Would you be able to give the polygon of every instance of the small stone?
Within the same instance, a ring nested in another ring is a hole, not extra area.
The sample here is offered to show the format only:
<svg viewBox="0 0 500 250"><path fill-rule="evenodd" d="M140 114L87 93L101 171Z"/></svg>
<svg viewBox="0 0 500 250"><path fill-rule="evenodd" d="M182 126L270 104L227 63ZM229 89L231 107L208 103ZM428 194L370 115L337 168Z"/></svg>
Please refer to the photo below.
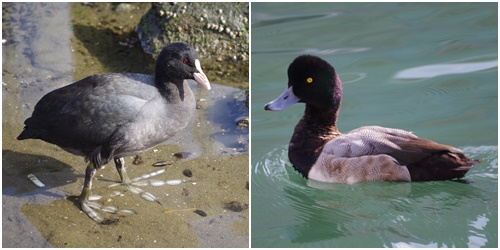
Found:
<svg viewBox="0 0 500 250"><path fill-rule="evenodd" d="M204 211L197 209L199 210L194 210L194 214L195 213L203 217L206 217L207 215Z"/></svg>
<svg viewBox="0 0 500 250"><path fill-rule="evenodd" d="M172 165L172 163L170 162L164 161L160 161L155 163L151 166L158 167L162 167L168 165Z"/></svg>
<svg viewBox="0 0 500 250"><path fill-rule="evenodd" d="M143 163L143 162L142 158L138 155L136 155L132 163L135 165L139 165Z"/></svg>
<svg viewBox="0 0 500 250"><path fill-rule="evenodd" d="M248 204L241 203L237 201L233 201L225 204L225 208L235 212L240 212L249 207Z"/></svg>
<svg viewBox="0 0 500 250"><path fill-rule="evenodd" d="M179 153L174 153L173 156L178 157L176 158L183 159L187 158L192 154L189 152L177 152Z"/></svg>
<svg viewBox="0 0 500 250"><path fill-rule="evenodd" d="M186 168L183 172L183 175L187 177L192 177L193 175L191 170L187 169Z"/></svg>
<svg viewBox="0 0 500 250"><path fill-rule="evenodd" d="M247 117L241 117L243 118L238 118L236 122L236 124L238 127L245 128L249 127L249 118Z"/></svg>

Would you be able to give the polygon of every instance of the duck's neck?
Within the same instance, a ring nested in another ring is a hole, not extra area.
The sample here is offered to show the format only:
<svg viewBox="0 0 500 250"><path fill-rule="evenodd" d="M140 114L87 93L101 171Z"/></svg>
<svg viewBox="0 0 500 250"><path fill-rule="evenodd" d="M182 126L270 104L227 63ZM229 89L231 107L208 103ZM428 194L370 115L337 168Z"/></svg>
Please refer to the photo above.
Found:
<svg viewBox="0 0 500 250"><path fill-rule="evenodd" d="M324 146L327 142L340 135L336 125L337 118L339 109L320 110L311 106L306 105L306 107L304 115L296 126L289 145L289 158L295 169L300 172L303 176L307 178L309 172L319 156Z"/></svg>

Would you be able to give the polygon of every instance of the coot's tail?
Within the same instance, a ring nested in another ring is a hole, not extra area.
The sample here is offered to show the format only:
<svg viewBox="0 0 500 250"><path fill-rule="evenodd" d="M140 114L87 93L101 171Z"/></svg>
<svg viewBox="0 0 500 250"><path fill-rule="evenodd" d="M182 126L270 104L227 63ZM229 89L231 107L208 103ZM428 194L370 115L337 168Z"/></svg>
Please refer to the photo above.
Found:
<svg viewBox="0 0 500 250"><path fill-rule="evenodd" d="M17 140L33 139L37 139L39 138L38 133L34 130L31 129L27 127L25 127L23 131L21 133L17 138Z"/></svg>

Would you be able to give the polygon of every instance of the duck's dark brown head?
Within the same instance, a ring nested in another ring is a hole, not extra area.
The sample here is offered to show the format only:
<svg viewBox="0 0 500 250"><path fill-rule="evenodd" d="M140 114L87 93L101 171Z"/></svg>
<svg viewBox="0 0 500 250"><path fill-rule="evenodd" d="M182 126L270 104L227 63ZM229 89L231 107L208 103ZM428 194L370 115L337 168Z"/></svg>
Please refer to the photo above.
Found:
<svg viewBox="0 0 500 250"><path fill-rule="evenodd" d="M301 102L305 103L312 108L322 110L334 109L338 110L340 108L342 96L342 86L341 81L333 67L329 63L318 57L309 55L303 55L296 58L290 65L288 69L288 88L276 99L265 105L265 110L282 110L297 102Z"/></svg>

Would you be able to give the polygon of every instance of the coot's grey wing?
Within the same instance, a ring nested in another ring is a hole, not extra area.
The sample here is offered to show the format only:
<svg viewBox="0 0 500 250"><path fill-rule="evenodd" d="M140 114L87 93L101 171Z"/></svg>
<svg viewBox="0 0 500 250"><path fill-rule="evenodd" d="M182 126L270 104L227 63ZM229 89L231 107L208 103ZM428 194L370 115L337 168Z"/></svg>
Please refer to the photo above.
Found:
<svg viewBox="0 0 500 250"><path fill-rule="evenodd" d="M385 154L395 158L401 165L407 165L418 161L434 153L446 151L462 152L458 149L447 145L439 144L435 142L417 137L412 133L404 130L388 128L376 126L365 126L351 131L336 138L327 143L323 149L323 153L331 154L340 157L345 157L350 158L368 155L378 155Z"/></svg>
<svg viewBox="0 0 500 250"><path fill-rule="evenodd" d="M43 97L36 106L32 116L25 122L28 129L38 132L38 137L62 147L68 147L91 150L107 141L117 128L130 121L136 117L138 113L147 102L159 95L151 84L137 84L137 77L133 77L129 74L104 74L91 76L52 92ZM148 76L143 75L147 82Z"/></svg>

